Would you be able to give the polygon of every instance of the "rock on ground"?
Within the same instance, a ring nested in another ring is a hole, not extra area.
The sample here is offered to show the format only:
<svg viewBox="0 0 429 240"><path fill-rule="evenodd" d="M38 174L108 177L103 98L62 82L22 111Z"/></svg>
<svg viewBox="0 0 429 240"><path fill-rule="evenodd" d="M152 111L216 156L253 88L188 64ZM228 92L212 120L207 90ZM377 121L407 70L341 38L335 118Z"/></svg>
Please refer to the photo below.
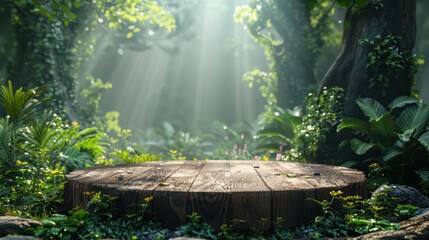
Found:
<svg viewBox="0 0 429 240"><path fill-rule="evenodd" d="M17 236L11 236L1 237L0 240L39 240L41 239L30 236L21 236L15 235Z"/></svg>
<svg viewBox="0 0 429 240"><path fill-rule="evenodd" d="M396 185L392 184L393 185L383 185L376 189L373 194L373 198L383 191L388 190L386 193L388 198L390 199L394 199L395 206L397 204L410 204L416 206L420 208L425 208L429 207L429 199L422 194L417 190L414 188L407 186L400 185Z"/></svg>
<svg viewBox="0 0 429 240"><path fill-rule="evenodd" d="M429 211L425 211L425 212L419 215L404 221L400 223L400 229L396 230L382 231L363 235L355 238L350 239L356 240L379 239L429 239Z"/></svg>
<svg viewBox="0 0 429 240"><path fill-rule="evenodd" d="M10 234L20 234L26 229L30 227L35 227L40 226L43 224L40 222L35 220L17 217L9 216L0 216L0 236L4 236Z"/></svg>

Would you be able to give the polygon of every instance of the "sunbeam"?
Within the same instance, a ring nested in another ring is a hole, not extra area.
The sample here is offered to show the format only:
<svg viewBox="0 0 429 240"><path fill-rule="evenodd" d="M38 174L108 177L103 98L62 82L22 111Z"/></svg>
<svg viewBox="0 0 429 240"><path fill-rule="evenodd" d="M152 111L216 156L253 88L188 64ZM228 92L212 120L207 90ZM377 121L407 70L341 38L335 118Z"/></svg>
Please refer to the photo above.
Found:
<svg viewBox="0 0 429 240"><path fill-rule="evenodd" d="M102 101L102 108L107 111L114 110L121 111L121 123L128 128L141 129L158 126L163 122L170 122L184 129L196 129L204 127L210 122L218 120L228 123L243 121L254 121L263 108L263 101L257 89L250 89L247 84L240 79L245 72L254 68L266 69L266 65L262 49L253 42L240 24L234 23L233 16L235 6L243 3L243 1L199 1L194 10L195 23L187 29L194 35L189 39L174 38L162 40L177 49L174 53L164 51L158 44L147 50L138 52L125 49L119 50L110 46L97 51L96 62L93 72L95 76L113 83L113 89L106 92Z"/></svg>

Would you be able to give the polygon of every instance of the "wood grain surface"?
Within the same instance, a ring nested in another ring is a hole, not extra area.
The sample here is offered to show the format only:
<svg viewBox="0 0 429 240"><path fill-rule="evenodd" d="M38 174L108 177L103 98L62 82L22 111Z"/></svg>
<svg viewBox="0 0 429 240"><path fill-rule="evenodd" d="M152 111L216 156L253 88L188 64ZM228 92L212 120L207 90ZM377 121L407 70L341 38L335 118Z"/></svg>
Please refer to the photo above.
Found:
<svg viewBox="0 0 429 240"><path fill-rule="evenodd" d="M365 177L362 172L349 168L325 165L286 162L239 160L208 160L204 161L162 161L128 165L122 165L103 167L96 167L72 172L66 176L68 180L65 191L65 203L67 208L71 209L77 206L85 207L89 199L87 192L100 192L118 197L113 206L114 215L118 217L125 214L137 213L145 198L151 196L155 197L146 211L156 217L170 229L186 223L188 215L197 212L205 222L210 224L215 228L219 228L221 224L227 224L233 222L239 222L238 227L242 229L261 228L268 231L278 223L279 218L284 219L283 226L288 227L298 226L313 220L321 211L320 207L306 198L314 198L319 200L328 199L330 190L342 190L345 194L366 196Z"/></svg>

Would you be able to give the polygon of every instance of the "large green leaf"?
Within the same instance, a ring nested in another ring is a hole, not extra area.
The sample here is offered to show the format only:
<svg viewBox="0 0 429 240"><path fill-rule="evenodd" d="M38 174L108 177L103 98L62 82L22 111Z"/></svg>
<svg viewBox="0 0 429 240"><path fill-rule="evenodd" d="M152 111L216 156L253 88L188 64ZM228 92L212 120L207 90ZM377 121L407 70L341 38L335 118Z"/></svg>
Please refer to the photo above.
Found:
<svg viewBox="0 0 429 240"><path fill-rule="evenodd" d="M412 136L419 136L425 129L428 124L429 120L429 109L428 105L424 104L417 104L415 105L409 106L403 110L396 120L397 121L395 121L398 127L404 132L408 130L416 129L415 130Z"/></svg>
<svg viewBox="0 0 429 240"><path fill-rule="evenodd" d="M350 144L351 148L356 154L361 155L365 154L369 150L375 146L375 144L374 143L370 143L364 142L358 139L354 139L356 138L350 140Z"/></svg>
<svg viewBox="0 0 429 240"><path fill-rule="evenodd" d="M418 140L427 150L428 152L429 150L429 131L426 132L419 137Z"/></svg>
<svg viewBox="0 0 429 240"><path fill-rule="evenodd" d="M403 151L397 149L392 147L388 147L390 148L386 148L383 152L383 160L386 162L403 153Z"/></svg>
<svg viewBox="0 0 429 240"><path fill-rule="evenodd" d="M369 127L369 123L365 121L355 118L344 118L344 119L337 127L337 132L339 132L344 129L346 128L354 130L365 133L368 133Z"/></svg>
<svg viewBox="0 0 429 240"><path fill-rule="evenodd" d="M52 138L56 135L58 135L58 133L55 129L51 127L53 117L50 113L46 113L40 117L40 118L30 122L26 132L22 137L25 140L26 144L24 144L24 148L41 149L46 148Z"/></svg>
<svg viewBox="0 0 429 240"><path fill-rule="evenodd" d="M390 115L383 115L381 118L377 119L370 120L370 128L369 132L370 132L372 138L379 144L385 147L391 146L396 140L398 137L396 133L395 132L396 128L395 123L392 116Z"/></svg>
<svg viewBox="0 0 429 240"><path fill-rule="evenodd" d="M290 110L287 110L283 116L288 119L290 124L292 125L295 130L297 126L302 123L302 118L298 116L293 115Z"/></svg>
<svg viewBox="0 0 429 240"><path fill-rule="evenodd" d="M407 130L403 133L402 134L398 133L398 135L401 140L405 142L409 142L411 137L412 137L412 135L414 131L414 129L410 129L412 130Z"/></svg>
<svg viewBox="0 0 429 240"><path fill-rule="evenodd" d="M406 106L412 104L419 103L419 101L417 98L409 96L400 96L396 98L389 104L388 109L390 109L390 112L395 109L398 108Z"/></svg>
<svg viewBox="0 0 429 240"><path fill-rule="evenodd" d="M266 137L277 138L281 139L285 141L289 141L294 136L293 132L281 132L277 131L277 128L270 128L268 127L258 132L258 136L261 137Z"/></svg>
<svg viewBox="0 0 429 240"><path fill-rule="evenodd" d="M274 120L262 129L258 131L257 135L262 136L268 136L273 135L279 133L290 138L294 137L294 128L292 124L287 120L277 120L281 117L273 117L268 119Z"/></svg>
<svg viewBox="0 0 429 240"><path fill-rule="evenodd" d="M419 170L415 170L415 171L422 181L429 181L429 173L428 169L417 169Z"/></svg>
<svg viewBox="0 0 429 240"><path fill-rule="evenodd" d="M373 99L369 98L359 98L361 99L357 99L356 101L358 105L361 109L365 116L369 117L371 119L378 119L382 117L383 115L387 113L387 111L380 103Z"/></svg>
<svg viewBox="0 0 429 240"><path fill-rule="evenodd" d="M291 110L287 109L285 110L279 107L275 107L273 112L267 112L263 115L266 120L272 120L270 121L276 122L289 128L295 129L297 125L301 124L302 120L301 117L295 116L293 114Z"/></svg>
<svg viewBox="0 0 429 240"><path fill-rule="evenodd" d="M358 161L349 161L342 163L341 166L346 167L352 168L353 167L358 164Z"/></svg>
<svg viewBox="0 0 429 240"><path fill-rule="evenodd" d="M23 91L21 87L15 91L10 80L8 83L8 87L5 86L1 86L0 99L0 104L4 109L5 111L15 123L17 123L26 118L33 113L35 109L41 102L35 100L36 92L35 90Z"/></svg>
<svg viewBox="0 0 429 240"><path fill-rule="evenodd" d="M9 165L13 164L11 162L6 162L9 161L10 159L9 153L10 154L9 150L11 146L10 147L10 142L12 131L12 124L10 123L9 122L8 118L0 118L0 165L1 165L5 166L5 162Z"/></svg>

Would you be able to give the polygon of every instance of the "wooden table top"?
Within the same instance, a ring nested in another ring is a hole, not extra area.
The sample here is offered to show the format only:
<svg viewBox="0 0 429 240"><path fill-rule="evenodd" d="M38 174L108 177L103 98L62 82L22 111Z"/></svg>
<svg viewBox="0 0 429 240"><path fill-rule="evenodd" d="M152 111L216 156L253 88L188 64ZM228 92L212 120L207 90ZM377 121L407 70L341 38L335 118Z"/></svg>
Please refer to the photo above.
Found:
<svg viewBox="0 0 429 240"><path fill-rule="evenodd" d="M335 188L345 186L351 183L365 180L364 174L359 171L345 167L325 165L290 162L259 161L241 160L200 160L198 161L163 161L134 164L91 168L75 171L65 176L70 180L108 186L124 190L130 189L187 192L253 192L276 191L300 189Z"/></svg>
<svg viewBox="0 0 429 240"><path fill-rule="evenodd" d="M137 210L132 207L142 203L147 196L154 196L150 211L154 213L166 226L175 227L186 222L186 216L193 212L198 212L204 220L216 228L232 219L246 219L247 229L260 225L260 218L268 219L269 224L265 228L273 226L276 217L287 218L286 227L296 226L314 219L320 212L320 207L305 199L310 198L321 200L330 199L329 190L342 190L345 194L356 195L366 195L366 190L364 173L350 168L325 165L288 162L240 160L206 160L204 161L163 161L124 165L97 167L74 171L67 175L68 182L65 193L65 205L70 209L77 205L85 206L89 197L82 192L98 191L118 197L117 207L123 213L131 213Z"/></svg>

